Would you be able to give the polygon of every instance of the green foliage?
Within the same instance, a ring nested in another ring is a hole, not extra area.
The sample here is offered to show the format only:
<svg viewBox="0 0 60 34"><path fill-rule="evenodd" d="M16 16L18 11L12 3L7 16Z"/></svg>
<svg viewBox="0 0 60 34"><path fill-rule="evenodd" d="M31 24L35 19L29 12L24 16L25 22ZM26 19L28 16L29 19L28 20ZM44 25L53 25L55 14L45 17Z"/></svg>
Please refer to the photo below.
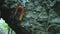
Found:
<svg viewBox="0 0 60 34"><path fill-rule="evenodd" d="M0 23L0 28L5 29L9 28L8 27L8 23L7 25L4 20L1 18Z"/></svg>
<svg viewBox="0 0 60 34"><path fill-rule="evenodd" d="M8 24L4 23L2 24L2 28L7 29L8 29Z"/></svg>

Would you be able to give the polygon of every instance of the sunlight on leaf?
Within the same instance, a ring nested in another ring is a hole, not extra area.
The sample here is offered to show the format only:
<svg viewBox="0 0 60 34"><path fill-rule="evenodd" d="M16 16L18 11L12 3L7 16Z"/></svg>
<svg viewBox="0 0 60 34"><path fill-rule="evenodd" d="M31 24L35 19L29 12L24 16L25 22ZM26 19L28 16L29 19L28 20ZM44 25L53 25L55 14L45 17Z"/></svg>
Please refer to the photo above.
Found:
<svg viewBox="0 0 60 34"><path fill-rule="evenodd" d="M0 28L5 29L9 28L8 27L8 26L2 18L0 20Z"/></svg>

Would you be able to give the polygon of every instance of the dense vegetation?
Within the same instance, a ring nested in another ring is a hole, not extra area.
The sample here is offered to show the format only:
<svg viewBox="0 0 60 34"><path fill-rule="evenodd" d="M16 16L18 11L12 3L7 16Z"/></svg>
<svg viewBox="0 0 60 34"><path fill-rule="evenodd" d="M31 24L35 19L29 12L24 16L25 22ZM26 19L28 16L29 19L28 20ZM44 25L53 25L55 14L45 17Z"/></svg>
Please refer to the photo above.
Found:
<svg viewBox="0 0 60 34"><path fill-rule="evenodd" d="M19 27L24 27L22 29L24 29L28 31L26 33L28 34L28 33L31 33L31 34L60 34L60 0L5 0L3 5L1 6L3 8L1 9L2 11L8 11L8 12L4 12L5 14L2 13L2 15L5 15L1 17L4 19L4 17L6 22L8 22L9 21L10 23L7 24L13 29L12 27L15 27L15 24L16 26L19 25ZM24 14L24 17L23 19L22 22L18 20L18 16L13 16L13 14L17 6L18 7L18 6L23 6L25 8L25 14ZM20 32L21 33L22 30L21 29L19 29L17 31L19 31L18 33ZM12 18L10 19L8 18L9 16L12 16L10 18ZM11 22L14 22L14 23L11 23ZM13 26L12 24L14 24ZM10 26L11 24L12 26ZM8 16L8 17L5 17ZM8 18L8 19L5 18ZM13 20L11 21L11 20ZM8 15L9 14L9 15ZM6 21L7 20L7 21ZM9 20L10 20L10 21ZM21 31L20 30L21 30ZM24 31L24 30L23 31Z"/></svg>

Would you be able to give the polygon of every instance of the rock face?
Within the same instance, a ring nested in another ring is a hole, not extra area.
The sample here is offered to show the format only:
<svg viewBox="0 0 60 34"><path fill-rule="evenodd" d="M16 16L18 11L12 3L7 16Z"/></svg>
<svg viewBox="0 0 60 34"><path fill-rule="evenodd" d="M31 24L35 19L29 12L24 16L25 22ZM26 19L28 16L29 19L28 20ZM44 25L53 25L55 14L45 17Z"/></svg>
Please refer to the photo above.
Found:
<svg viewBox="0 0 60 34"><path fill-rule="evenodd" d="M47 0L6 0L2 7L11 8L7 10L8 11L10 10L11 12L9 12L11 16L12 15L13 18L13 15L12 14L14 13L14 11L15 11L16 7L18 7L19 5L23 6L25 8L25 15L24 15L23 21L20 24L18 23L19 25L21 25L22 27L26 28L26 30L30 31L32 34L36 33L35 34L49 34L51 32L51 34L55 34L55 32L53 31L53 28L50 25L52 25L53 27L55 28L55 26L53 26L53 24L56 24L57 27L56 30L59 29L60 26L58 27L58 25L60 25L60 23L58 23L58 21L56 23L54 21L55 18L60 18L56 12L54 11L54 6L57 1L56 0L48 0L48 1ZM52 28L52 30L51 31L49 31L50 27ZM57 33L57 30L56 33ZM5 9L6 10L6 9ZM17 17L16 17L17 18ZM58 20L58 19L57 19ZM59 32L58 33L59 33Z"/></svg>
<svg viewBox="0 0 60 34"><path fill-rule="evenodd" d="M16 32L16 34L32 34L23 27L21 25L18 25L19 22L22 22L20 21L14 17L13 13L14 14L14 12L15 10L19 6L19 2L17 1L16 3L15 0L10 1L10 0L5 0L2 6L0 6L1 8L0 10L1 10L1 16L6 22L10 28L11 27ZM16 5L16 4L18 4ZM18 3L17 2L18 2ZM15 3L15 4L14 4ZM13 5L14 5L14 6ZM17 17L18 17L18 16Z"/></svg>

